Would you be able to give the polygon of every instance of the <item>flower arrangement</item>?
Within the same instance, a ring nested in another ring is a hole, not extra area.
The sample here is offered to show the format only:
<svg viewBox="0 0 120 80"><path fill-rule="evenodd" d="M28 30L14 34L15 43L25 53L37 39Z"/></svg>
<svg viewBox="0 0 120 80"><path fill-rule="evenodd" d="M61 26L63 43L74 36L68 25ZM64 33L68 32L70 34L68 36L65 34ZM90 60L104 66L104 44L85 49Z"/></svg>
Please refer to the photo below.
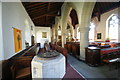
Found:
<svg viewBox="0 0 120 80"><path fill-rule="evenodd" d="M110 38L107 38L105 42L110 42Z"/></svg>

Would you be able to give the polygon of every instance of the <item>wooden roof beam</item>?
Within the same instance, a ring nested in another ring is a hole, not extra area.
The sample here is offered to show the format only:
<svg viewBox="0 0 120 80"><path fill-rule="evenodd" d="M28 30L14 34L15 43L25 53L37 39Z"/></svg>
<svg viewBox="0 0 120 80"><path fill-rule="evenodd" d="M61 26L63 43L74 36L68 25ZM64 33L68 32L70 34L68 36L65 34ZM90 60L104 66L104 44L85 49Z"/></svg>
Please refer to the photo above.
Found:
<svg viewBox="0 0 120 80"><path fill-rule="evenodd" d="M59 16L61 15L53 14L45 14L40 16L39 16L32 19L33 20L35 20L45 16Z"/></svg>
<svg viewBox="0 0 120 80"><path fill-rule="evenodd" d="M48 4L47 13L50 11L50 1ZM45 25L47 25L47 18L48 20L47 16L47 14L45 20Z"/></svg>
<svg viewBox="0 0 120 80"><path fill-rule="evenodd" d="M33 20L40 18L47 15L54 16L61 16L59 15L51 15L51 13L56 12L57 12L57 10L55 11L51 11L53 12L49 11L48 13L45 13L39 16L32 19Z"/></svg>
<svg viewBox="0 0 120 80"><path fill-rule="evenodd" d="M36 2L38 3L26 6L26 8L30 8L33 7L40 5L47 3L48 2Z"/></svg>
<svg viewBox="0 0 120 80"><path fill-rule="evenodd" d="M43 7L47 7L47 4L43 4L45 5L40 5L35 7L29 8L25 8L28 10L26 11L31 11L35 9L38 9Z"/></svg>
<svg viewBox="0 0 120 80"><path fill-rule="evenodd" d="M27 11L27 12L32 14L42 12L40 11L45 11L47 7L41 7L43 8L33 10L31 11Z"/></svg>

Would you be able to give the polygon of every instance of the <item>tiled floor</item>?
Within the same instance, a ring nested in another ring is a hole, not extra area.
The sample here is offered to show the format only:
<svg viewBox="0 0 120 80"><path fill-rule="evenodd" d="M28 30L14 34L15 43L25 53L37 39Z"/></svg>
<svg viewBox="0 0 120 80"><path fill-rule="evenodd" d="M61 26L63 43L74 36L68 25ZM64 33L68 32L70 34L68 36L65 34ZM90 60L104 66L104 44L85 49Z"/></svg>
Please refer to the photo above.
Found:
<svg viewBox="0 0 120 80"><path fill-rule="evenodd" d="M115 78L119 78L118 77L120 78L120 68L119 69L115 69L113 65L112 70L109 70L109 66L107 65L105 65L97 67L92 67L83 62L78 60L72 56L70 55L68 55L68 62L80 73L86 78L88 79L97 78L97 79L100 78L105 78L103 79L109 78L113 78L111 79Z"/></svg>

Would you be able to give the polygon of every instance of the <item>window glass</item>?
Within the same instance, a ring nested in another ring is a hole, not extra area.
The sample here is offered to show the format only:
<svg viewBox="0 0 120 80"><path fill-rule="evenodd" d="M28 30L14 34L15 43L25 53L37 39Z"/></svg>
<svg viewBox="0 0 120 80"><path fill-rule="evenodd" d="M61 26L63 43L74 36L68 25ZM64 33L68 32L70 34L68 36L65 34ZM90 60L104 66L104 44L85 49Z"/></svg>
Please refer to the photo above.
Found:
<svg viewBox="0 0 120 80"><path fill-rule="evenodd" d="M114 15L109 19L108 26L108 35L110 39L111 42L117 42L118 40L118 24L119 20L117 16L115 15Z"/></svg>
<svg viewBox="0 0 120 80"><path fill-rule="evenodd" d="M78 26L77 31L77 39L80 39L80 31Z"/></svg>
<svg viewBox="0 0 120 80"><path fill-rule="evenodd" d="M94 41L95 29L95 25L92 23L90 23L90 27L89 34L89 41L92 42Z"/></svg>

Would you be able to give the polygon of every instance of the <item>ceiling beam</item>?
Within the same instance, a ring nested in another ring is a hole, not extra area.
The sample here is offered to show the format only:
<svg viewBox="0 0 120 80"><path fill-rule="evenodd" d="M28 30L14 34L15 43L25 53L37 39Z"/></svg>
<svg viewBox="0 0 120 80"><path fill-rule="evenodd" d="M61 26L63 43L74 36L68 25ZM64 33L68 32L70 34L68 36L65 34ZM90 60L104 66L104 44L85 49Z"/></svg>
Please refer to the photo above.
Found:
<svg viewBox="0 0 120 80"><path fill-rule="evenodd" d="M45 7L40 7L40 8L29 11L30 10L26 9L28 13L32 13L32 14L41 12L42 11L49 8L47 7L49 6L43 6ZM58 5L56 7L52 8L53 5L51 5L51 8L55 10L59 10L60 8L62 6ZM58 8L59 6L59 9Z"/></svg>
<svg viewBox="0 0 120 80"><path fill-rule="evenodd" d="M50 3L49 1L48 6L47 12L51 11L50 10Z"/></svg>
<svg viewBox="0 0 120 80"><path fill-rule="evenodd" d="M61 16L59 15L53 15L55 14L52 15L51 13L59 11L58 10L54 11L51 12L50 10L48 13L44 13L44 14L37 16L39 17L34 17L32 20L38 19L44 16L48 15L49 17L49 15L52 16Z"/></svg>
<svg viewBox="0 0 120 80"><path fill-rule="evenodd" d="M60 16L61 15L53 14L45 14L43 15L42 15L38 17L33 18L32 20L35 20L45 16L54 16L52 17L56 16Z"/></svg>
<svg viewBox="0 0 120 80"><path fill-rule="evenodd" d="M34 7L40 5L42 5L48 2L36 2L38 3L26 6L26 9Z"/></svg>
<svg viewBox="0 0 120 80"><path fill-rule="evenodd" d="M33 4L34 3L36 2L22 2L22 3L25 7Z"/></svg>
<svg viewBox="0 0 120 80"><path fill-rule="evenodd" d="M56 15L58 11L56 10L57 11L48 12L50 13L45 12L36 14L31 15L32 18L39 17L37 16L42 16L43 15L45 16L48 15L47 14L52 16L52 15ZM46 14L47 15L45 15L44 14ZM58 14L58 16L59 16L59 15Z"/></svg>
<svg viewBox="0 0 120 80"><path fill-rule="evenodd" d="M48 4L47 13L50 11L50 1ZM47 25L47 21L48 17L46 14L45 21L45 25Z"/></svg>
<svg viewBox="0 0 120 80"><path fill-rule="evenodd" d="M33 10L31 11L26 11L31 14L40 13L46 10L48 8L46 7L41 7L43 8Z"/></svg>
<svg viewBox="0 0 120 80"><path fill-rule="evenodd" d="M45 5L41 5L30 8L25 8L28 10L26 11L31 11L37 9L44 7L47 7L47 4L43 4Z"/></svg>

